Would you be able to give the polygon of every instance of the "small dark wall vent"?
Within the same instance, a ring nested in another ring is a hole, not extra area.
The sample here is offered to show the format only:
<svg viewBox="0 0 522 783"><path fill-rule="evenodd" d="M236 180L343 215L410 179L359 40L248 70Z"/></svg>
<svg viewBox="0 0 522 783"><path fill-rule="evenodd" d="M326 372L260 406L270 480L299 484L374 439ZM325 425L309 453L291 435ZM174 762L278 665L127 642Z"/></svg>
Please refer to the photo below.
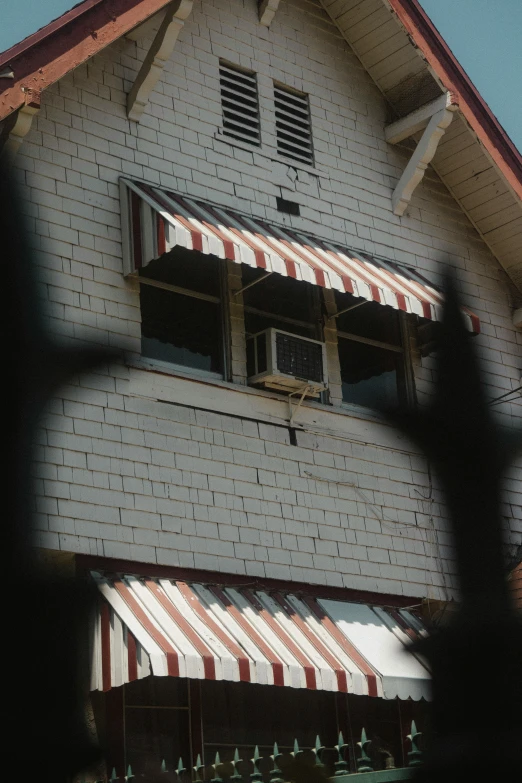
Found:
<svg viewBox="0 0 522 783"><path fill-rule="evenodd" d="M276 197L277 206L277 210L284 213L292 215L299 216L300 214L300 208L298 203L287 200L280 197Z"/></svg>

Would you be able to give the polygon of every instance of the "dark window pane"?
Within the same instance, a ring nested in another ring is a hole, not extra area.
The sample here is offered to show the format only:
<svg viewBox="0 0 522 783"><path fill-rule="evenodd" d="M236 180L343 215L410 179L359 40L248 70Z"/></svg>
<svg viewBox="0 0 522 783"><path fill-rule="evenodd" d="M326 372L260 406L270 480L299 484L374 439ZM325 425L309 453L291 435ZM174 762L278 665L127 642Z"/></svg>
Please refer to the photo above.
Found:
<svg viewBox="0 0 522 783"><path fill-rule="evenodd" d="M152 261L141 271L141 275L157 280L191 290L219 297L220 293L219 275L220 269L220 260L213 256L208 256L195 251L189 251L181 248L177 248L172 251Z"/></svg>
<svg viewBox="0 0 522 783"><path fill-rule="evenodd" d="M203 731L208 756L219 750L221 758L230 759L236 746L242 750L242 758L250 758L256 744L265 756L271 753L275 740L281 750L291 750L296 737L301 747L314 747L317 733L323 742L333 745L337 740L337 726L334 694L323 691L312 691L304 689L280 688L242 683L231 683L204 681L202 685Z"/></svg>
<svg viewBox="0 0 522 783"><path fill-rule="evenodd" d="M398 404L398 372L402 359L401 355L395 352L342 338L339 338L339 356L341 373L343 400L349 402L376 409Z"/></svg>
<svg viewBox="0 0 522 783"><path fill-rule="evenodd" d="M307 283L289 278L276 273L269 276L265 272L247 267L243 267L243 285L247 285L260 277L265 278L244 292L244 304L251 307L271 313L275 316L280 315L307 322L312 324L312 306L313 286Z"/></svg>
<svg viewBox="0 0 522 783"><path fill-rule="evenodd" d="M400 334L399 313L391 307L372 302L367 302L340 316L336 320L338 330L362 336L397 346L401 344ZM362 301L350 295L336 292L335 295L338 313Z"/></svg>
<svg viewBox="0 0 522 783"><path fill-rule="evenodd" d="M265 316L245 311L245 329L248 336L252 335L269 328L274 328L305 337L313 338L314 328L313 323L309 326L290 323L280 320L275 316ZM270 307L270 302L267 302L266 307Z"/></svg>
<svg viewBox="0 0 522 783"><path fill-rule="evenodd" d="M158 709L152 709L136 707L126 707L125 715L126 763L131 765L134 775L146 774L153 775L160 772L162 762L164 759L168 770L174 770L181 756L187 765L190 754L189 727L189 719L188 710Z"/></svg>
<svg viewBox="0 0 522 783"><path fill-rule="evenodd" d="M386 765L386 757L392 756L398 768L403 763L401 729L399 707L399 699L389 700L371 697L349 695L348 700L348 707L354 744L360 740L362 729L365 729L367 737L372 742L368 750L368 754L372 760L372 765L375 770L384 769ZM358 754L358 749L356 749L356 757Z"/></svg>
<svg viewBox="0 0 522 783"><path fill-rule="evenodd" d="M170 677L160 677L151 676L129 683L125 685L125 704L128 706L132 705L149 706L169 706L184 707L188 706L188 695L187 680L185 679Z"/></svg>
<svg viewBox="0 0 522 783"><path fill-rule="evenodd" d="M220 305L202 300L141 284L140 297L142 324L142 352L144 356L196 369L217 372L222 372L221 318Z"/></svg>

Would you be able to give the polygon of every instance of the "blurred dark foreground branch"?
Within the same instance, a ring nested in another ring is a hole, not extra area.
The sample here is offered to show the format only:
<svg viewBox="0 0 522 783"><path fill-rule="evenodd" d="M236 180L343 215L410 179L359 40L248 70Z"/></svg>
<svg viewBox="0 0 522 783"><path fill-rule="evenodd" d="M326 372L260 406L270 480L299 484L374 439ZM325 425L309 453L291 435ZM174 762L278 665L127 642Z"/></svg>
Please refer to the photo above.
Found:
<svg viewBox="0 0 522 783"><path fill-rule="evenodd" d="M9 590L4 638L9 634L10 644L3 644L5 660L4 670L12 684L4 701L7 730L6 745L8 749L23 748L29 760L17 753L17 764L36 772L42 781L60 783L97 759L99 752L88 733L85 710L88 687L88 633L91 607L95 599L94 588L73 579L54 579L41 570L31 545L32 511L31 463L38 421L50 397L64 383L81 373L117 360L118 352L95 348L61 345L47 334L40 309L37 285L37 268L27 241L21 204L7 170L0 170L0 217L1 257L5 287L3 318L7 352L5 382L7 423L4 439L5 468L4 475L4 548Z"/></svg>
<svg viewBox="0 0 522 783"><path fill-rule="evenodd" d="M419 445L435 466L445 498L456 551L461 604L448 625L417 646L431 663L433 680L433 730L435 736L418 776L424 781L444 781L481 780L494 774L507 781L522 776L522 625L509 598L502 536L501 497L502 477L509 463L522 445L521 432L500 430L495 424L484 396L475 346L465 328L453 278L448 271L446 278L444 316L438 335L436 397L428 412L389 413L391 420ZM502 746L491 764L486 763L484 753L501 739Z"/></svg>

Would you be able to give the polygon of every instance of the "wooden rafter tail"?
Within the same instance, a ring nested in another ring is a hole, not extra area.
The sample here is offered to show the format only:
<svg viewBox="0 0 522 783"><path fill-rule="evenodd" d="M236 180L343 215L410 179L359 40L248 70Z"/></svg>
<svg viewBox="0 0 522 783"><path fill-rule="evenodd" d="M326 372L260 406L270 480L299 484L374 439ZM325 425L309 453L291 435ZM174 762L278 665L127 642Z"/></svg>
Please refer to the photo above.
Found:
<svg viewBox="0 0 522 783"><path fill-rule="evenodd" d="M260 0L259 5L259 20L261 25L268 27L270 26L277 11L281 0Z"/></svg>

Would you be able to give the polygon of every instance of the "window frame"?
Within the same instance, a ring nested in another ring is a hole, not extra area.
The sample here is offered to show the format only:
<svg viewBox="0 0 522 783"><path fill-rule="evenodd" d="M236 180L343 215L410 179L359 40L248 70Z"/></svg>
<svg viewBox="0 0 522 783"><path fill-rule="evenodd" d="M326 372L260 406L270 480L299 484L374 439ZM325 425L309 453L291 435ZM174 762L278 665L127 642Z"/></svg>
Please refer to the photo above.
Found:
<svg viewBox="0 0 522 783"><path fill-rule="evenodd" d="M399 345L385 342L337 329L337 340L346 340L365 344L400 354L402 358L402 369L397 378L397 394L399 406L410 408L416 406L415 380L410 346L411 330L411 321L403 311L397 311L399 326ZM342 407L363 409L378 414L379 409L342 399ZM339 358L339 371L341 368L341 363Z"/></svg>
<svg viewBox="0 0 522 783"><path fill-rule="evenodd" d="M211 262L219 264L218 271L219 297L168 283L148 277L142 272L147 270L147 266L140 269L136 279L140 285L146 285L202 301L206 301L219 306L219 318L221 329L220 351L222 364L222 372L218 372L196 368L147 356L140 350L140 361L152 368L166 369L196 378L202 378L212 380L229 380L231 364L230 350L229 307L225 277L226 273L223 259L216 259ZM144 321L140 320L140 329Z"/></svg>

